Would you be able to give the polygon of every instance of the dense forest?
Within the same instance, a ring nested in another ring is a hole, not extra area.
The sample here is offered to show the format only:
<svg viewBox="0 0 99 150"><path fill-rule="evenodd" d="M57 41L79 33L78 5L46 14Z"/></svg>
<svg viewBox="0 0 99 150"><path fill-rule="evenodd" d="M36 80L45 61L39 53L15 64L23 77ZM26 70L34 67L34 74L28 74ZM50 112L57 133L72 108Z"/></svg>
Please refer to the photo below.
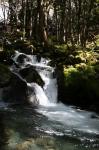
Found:
<svg viewBox="0 0 99 150"><path fill-rule="evenodd" d="M73 46L73 47L78 46L86 47L89 43L89 42L93 42L95 46L97 46L96 39L97 39L99 24L98 26L99 15L99 11L98 7L99 5L99 1L97 0L83 0L85 1L79 0L56 0L58 1L52 0L39 0L41 1L33 0L21 0L13 1L15 0L3 1L5 0L1 1L1 8L0 10L2 15L1 16L0 24L1 36L9 38L11 38L11 36L14 43L15 38L19 39L24 39L28 40L33 44L45 46L59 44L69 44Z"/></svg>
<svg viewBox="0 0 99 150"><path fill-rule="evenodd" d="M99 1L97 0L38 0L13 0L5 1L7 0L2 0L1 3L3 14L3 19L1 23L1 26L3 33L10 32L12 33L16 32L20 33L20 36L27 39L38 42L44 45L49 44L64 44L62 43L68 44L69 42L73 45L80 45L86 48L86 44L90 41L91 41L95 42L96 36L98 33L99 24L98 26L99 15L99 11L98 7L99 5Z"/></svg>
<svg viewBox="0 0 99 150"><path fill-rule="evenodd" d="M99 26L99 0L11 0L7 1L5 0L1 0L0 10L1 14L0 19L1 17L0 24L0 46L1 44L0 53L0 62L3 64L11 65L12 62L10 57L14 54L15 50L19 50L21 52L28 54L37 54L38 58L42 56L49 58L52 60L50 65L55 66L58 73L57 77L58 81L58 88L59 92L58 97L59 101L63 101L65 103L75 104L79 106L79 105L85 108L89 108L93 110L97 110L97 106L99 97L99 86L98 88L99 79L98 75L99 71ZM2 80L2 74L1 76L1 82Z"/></svg>

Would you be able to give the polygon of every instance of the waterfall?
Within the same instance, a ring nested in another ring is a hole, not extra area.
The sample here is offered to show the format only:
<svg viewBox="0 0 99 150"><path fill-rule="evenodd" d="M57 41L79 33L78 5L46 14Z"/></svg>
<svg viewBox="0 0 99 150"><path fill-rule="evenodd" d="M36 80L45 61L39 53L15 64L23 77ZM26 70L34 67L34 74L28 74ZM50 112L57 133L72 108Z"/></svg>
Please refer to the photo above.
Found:
<svg viewBox="0 0 99 150"><path fill-rule="evenodd" d="M52 67L47 64L51 61L48 59L43 58L41 57L38 61L38 57L35 55L28 55L21 53L20 53L17 51L16 50L15 56L12 58L15 63L16 64L20 66L20 68L24 68L28 66L29 65L33 66L39 74L44 82L45 83L43 87L40 86L36 83L28 83L26 84L30 87L28 88L34 89L37 101L40 104L38 105L47 106L52 105L52 104L57 102L57 80L54 76L54 74L55 68ZM34 102L33 98L34 100L34 96L32 93L30 96L30 102L32 103ZM16 71L17 70L15 65L11 67L12 71ZM22 78L21 76L20 78ZM23 78L22 80L24 80Z"/></svg>
<svg viewBox="0 0 99 150"><path fill-rule="evenodd" d="M63 128L62 131L63 133L63 131L67 134L71 133L75 130L78 132L84 132L90 134L99 134L99 119L92 119L91 116L94 115L96 116L96 114L78 109L67 106L61 103L57 103L57 80L55 76L55 68L52 67L48 65L50 60L48 60L44 58L39 58L38 60L38 57L34 55L27 55L22 53L16 52L15 57L13 57L13 61L14 61L16 65L11 66L11 70L17 74L18 74L18 71L30 65L31 66L33 66L40 76L44 82L45 83L42 87L36 83L33 82L29 83L23 78L21 76L20 79L24 80L27 84L27 85L30 90L29 95L29 99L30 103L34 104L39 104L36 110L36 111L45 116L50 120L55 123L54 130L53 127L53 123L52 125L51 132L56 133L57 129L57 124L58 126L58 127ZM46 133L50 133L49 128L48 131L46 127L46 130L44 125L44 129Z"/></svg>

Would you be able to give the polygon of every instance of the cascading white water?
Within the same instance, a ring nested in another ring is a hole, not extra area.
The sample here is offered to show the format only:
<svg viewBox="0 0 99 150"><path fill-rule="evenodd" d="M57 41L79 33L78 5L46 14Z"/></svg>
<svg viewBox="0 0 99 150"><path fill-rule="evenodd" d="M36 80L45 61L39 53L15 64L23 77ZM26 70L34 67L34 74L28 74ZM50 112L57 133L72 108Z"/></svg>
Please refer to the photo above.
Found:
<svg viewBox="0 0 99 150"><path fill-rule="evenodd" d="M36 95L36 99L40 106L41 105L45 106L49 105L49 101L45 93L44 92L44 91L39 85L35 83L32 83L27 85L34 89ZM34 103L34 94L31 94L30 98L30 102L33 103Z"/></svg>
<svg viewBox="0 0 99 150"><path fill-rule="evenodd" d="M18 64L18 59L18 57L22 55L23 56L25 57L21 63L21 64L18 65L21 65L21 68L23 68L28 65L34 66L40 75L44 82L45 83L43 88L42 88L38 85L35 83L27 83L27 85L34 89L38 103L40 104L38 105L46 106L50 106L52 104L57 102L57 79L53 77L54 68L51 68L53 67L46 65L48 64L50 60L44 59L46 58L41 58L40 62L38 62L37 57L38 56L32 55L28 55L21 53L20 54L17 50L15 56L13 59L16 64ZM30 101L33 102L33 95L30 96ZM16 69L12 67L12 70L16 70Z"/></svg>
<svg viewBox="0 0 99 150"><path fill-rule="evenodd" d="M56 78L53 78L53 74L52 76L53 72L49 73L49 71L44 70L40 72L40 74L42 78L45 83L44 88L45 94L47 95L49 102L50 105L57 102L57 82Z"/></svg>
<svg viewBox="0 0 99 150"><path fill-rule="evenodd" d="M37 100L42 107L38 107L37 111L46 116L51 120L61 123L61 125L65 126L64 132L67 132L73 130L73 129L76 130L84 132L89 133L99 134L99 122L98 118L96 119L92 119L90 116L94 114L91 112L81 111L68 106L66 106L60 103L61 104L57 104L57 79L53 77L54 69L48 65L49 60L47 60L43 58L38 62L37 57L35 56L25 55L28 59L25 58L23 62L22 64L21 62L21 67L23 67L23 68L28 65L31 65L35 67L38 72L45 83L44 87L43 88L38 85L35 83L27 83L29 87L33 88L35 92ZM22 53L17 52L15 57L14 59L15 63L19 63L17 61L18 58ZM31 102L33 102L33 96L35 96L31 94L30 99ZM50 131L45 131L48 132ZM53 132L52 130L51 132Z"/></svg>

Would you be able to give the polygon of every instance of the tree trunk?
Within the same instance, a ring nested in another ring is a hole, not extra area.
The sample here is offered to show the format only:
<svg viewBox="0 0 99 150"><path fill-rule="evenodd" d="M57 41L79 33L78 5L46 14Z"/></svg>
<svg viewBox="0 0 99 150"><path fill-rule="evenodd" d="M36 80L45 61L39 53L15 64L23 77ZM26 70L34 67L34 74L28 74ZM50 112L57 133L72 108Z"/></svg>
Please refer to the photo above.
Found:
<svg viewBox="0 0 99 150"><path fill-rule="evenodd" d="M23 39L25 39L26 33L26 6L27 0L23 0L23 8L24 6L23 10L24 8L24 13L23 26Z"/></svg>
<svg viewBox="0 0 99 150"><path fill-rule="evenodd" d="M39 21L39 31L40 41L43 45L47 45L48 43L47 30L46 23L47 25L46 21L47 21L45 17L46 13L45 15L44 8L44 0L37 0L38 9Z"/></svg>
<svg viewBox="0 0 99 150"><path fill-rule="evenodd" d="M63 0L61 6L61 14L60 18L61 16L60 20L61 18L60 29L60 43L64 43L65 41L65 23L64 25L65 21L65 16L66 18L65 14L66 16L65 11L65 6L66 8L65 4L66 6L66 2L67 1Z"/></svg>

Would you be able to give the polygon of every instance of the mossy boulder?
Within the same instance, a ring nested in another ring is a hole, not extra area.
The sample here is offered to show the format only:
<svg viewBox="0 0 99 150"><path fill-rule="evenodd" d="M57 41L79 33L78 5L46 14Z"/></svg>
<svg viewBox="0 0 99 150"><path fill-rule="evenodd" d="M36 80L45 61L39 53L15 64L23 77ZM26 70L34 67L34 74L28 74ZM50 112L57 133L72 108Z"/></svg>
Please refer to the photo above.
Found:
<svg viewBox="0 0 99 150"><path fill-rule="evenodd" d="M33 66L29 66L25 68L20 70L19 73L26 81L30 83L33 82L38 84L43 87L44 83L44 82L36 70Z"/></svg>

